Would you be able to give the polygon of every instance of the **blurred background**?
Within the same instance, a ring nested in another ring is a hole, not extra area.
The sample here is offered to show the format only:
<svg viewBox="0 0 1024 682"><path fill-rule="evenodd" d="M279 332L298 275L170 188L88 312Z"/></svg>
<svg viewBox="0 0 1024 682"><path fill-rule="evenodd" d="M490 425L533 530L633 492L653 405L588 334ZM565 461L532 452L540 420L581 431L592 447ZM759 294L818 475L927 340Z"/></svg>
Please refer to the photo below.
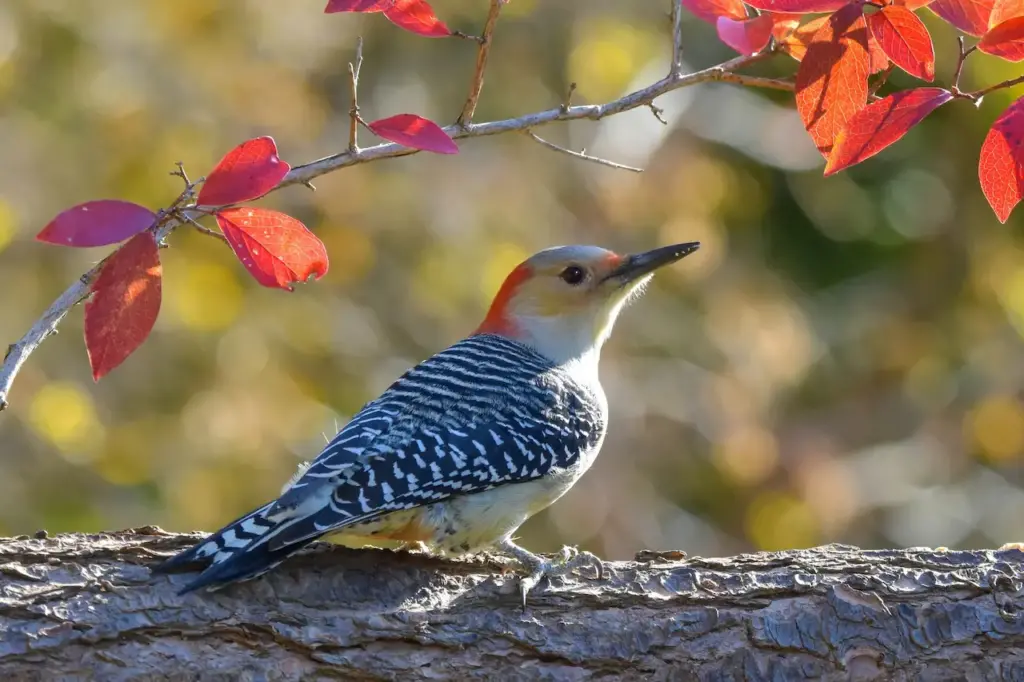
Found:
<svg viewBox="0 0 1024 682"><path fill-rule="evenodd" d="M291 293L259 288L221 241L181 228L164 251L164 304L154 334L125 364L94 385L82 341L82 311L77 308L24 366L0 420L0 533L88 531L152 524L175 530L214 529L278 493L282 483L364 404L413 364L473 330L508 270L533 251L559 243L595 243L624 253L691 239L704 243L699 253L658 275L646 296L625 312L604 354L601 371L613 413L603 455L571 493L520 531L527 548L548 551L570 542L615 559L649 548L711 555L840 541L866 546L991 546L1024 539L1024 254L1021 208L1006 226L998 224L977 185L977 154L989 124L1024 88L990 94L979 109L957 101L939 110L901 142L867 163L829 179L786 94L706 84L660 98L668 126L643 108L602 121L559 124L537 132L560 144L647 169L638 175L572 159L516 134L461 141L459 156L420 155L352 167L262 200L303 220L328 245L330 274ZM181 181L168 174L180 160L194 178L207 173L222 154L248 137L271 134L292 166L343 150L348 143L348 65L359 35L366 39L359 101L367 121L409 111L449 124L461 111L475 59L474 42L428 39L402 31L378 15L322 14L324 0L148 0L34 0L0 5L0 343L15 342L59 293L110 249L65 249L32 241L56 213L84 200L119 197L159 209L178 195ZM668 68L668 0L513 0L501 14L477 122L555 107L575 80L574 103L604 102L659 79ZM736 56L716 39L714 27L691 18L686 25L686 69L700 69ZM435 0L435 10L454 29L477 34L487 12L485 0ZM973 89L1016 75L1015 65L975 54L962 84ZM924 10L939 56L938 81L948 83L957 53L953 31ZM787 78L796 63L782 55L750 72ZM896 88L914 84L897 71ZM364 130L361 145L379 142Z"/></svg>

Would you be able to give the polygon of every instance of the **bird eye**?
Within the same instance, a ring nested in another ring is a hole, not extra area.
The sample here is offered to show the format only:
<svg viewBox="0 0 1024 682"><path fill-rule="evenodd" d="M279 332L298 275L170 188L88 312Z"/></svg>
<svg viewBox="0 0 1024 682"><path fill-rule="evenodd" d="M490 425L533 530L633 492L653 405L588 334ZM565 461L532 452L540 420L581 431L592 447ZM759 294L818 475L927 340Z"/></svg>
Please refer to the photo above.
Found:
<svg viewBox="0 0 1024 682"><path fill-rule="evenodd" d="M583 268L573 265L564 269L560 274L560 278L567 283L574 286L578 285L583 282L586 277L586 272Z"/></svg>

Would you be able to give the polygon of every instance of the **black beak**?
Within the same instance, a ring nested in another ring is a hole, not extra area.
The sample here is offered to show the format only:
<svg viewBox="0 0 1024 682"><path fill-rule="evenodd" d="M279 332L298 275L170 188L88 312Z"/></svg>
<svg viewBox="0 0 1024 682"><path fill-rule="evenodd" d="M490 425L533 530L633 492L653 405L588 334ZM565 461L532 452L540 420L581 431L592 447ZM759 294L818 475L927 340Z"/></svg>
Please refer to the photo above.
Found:
<svg viewBox="0 0 1024 682"><path fill-rule="evenodd" d="M663 247L625 257L619 266L606 276L605 280L618 280L620 284L624 285L636 280L650 273L663 266L673 263L698 250L700 242L689 242L671 246Z"/></svg>

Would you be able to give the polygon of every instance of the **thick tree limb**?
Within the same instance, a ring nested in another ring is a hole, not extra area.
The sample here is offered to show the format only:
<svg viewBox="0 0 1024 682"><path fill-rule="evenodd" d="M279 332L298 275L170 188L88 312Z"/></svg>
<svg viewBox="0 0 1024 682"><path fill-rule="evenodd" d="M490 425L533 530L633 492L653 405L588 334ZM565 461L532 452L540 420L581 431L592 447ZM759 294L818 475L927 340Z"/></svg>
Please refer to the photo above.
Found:
<svg viewBox="0 0 1024 682"><path fill-rule="evenodd" d="M860 550L840 544L798 551L679 561L676 553L648 553L641 561L613 563L611 577L574 576L536 589L526 614L518 606L515 577L484 561L446 562L420 555L319 546L260 579L214 592L175 596L187 576L152 575L147 566L196 540L196 535L174 535L152 528L130 532L0 540L0 673L15 679L191 680L426 679L884 680L1024 680L1024 553L1017 551Z"/></svg>

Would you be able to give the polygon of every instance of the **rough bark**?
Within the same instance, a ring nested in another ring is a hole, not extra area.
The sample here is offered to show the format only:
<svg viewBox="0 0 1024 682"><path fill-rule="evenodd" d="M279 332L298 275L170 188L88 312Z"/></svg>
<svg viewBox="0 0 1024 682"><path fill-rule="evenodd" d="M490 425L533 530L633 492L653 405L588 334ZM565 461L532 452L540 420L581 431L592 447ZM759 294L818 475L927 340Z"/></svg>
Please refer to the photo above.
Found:
<svg viewBox="0 0 1024 682"><path fill-rule="evenodd" d="M198 538L149 528L117 533L0 540L0 674L13 679L177 680L424 679L578 680L593 679L718 680L1024 680L1023 553L1016 551L863 550L837 545L786 552L680 560L680 553L647 553L634 562L613 562L611 576L576 575L540 584L523 614L517 602L516 579L485 559L453 563L414 554L319 545L265 577L218 591L176 596L187 575L153 575L147 567Z"/></svg>

